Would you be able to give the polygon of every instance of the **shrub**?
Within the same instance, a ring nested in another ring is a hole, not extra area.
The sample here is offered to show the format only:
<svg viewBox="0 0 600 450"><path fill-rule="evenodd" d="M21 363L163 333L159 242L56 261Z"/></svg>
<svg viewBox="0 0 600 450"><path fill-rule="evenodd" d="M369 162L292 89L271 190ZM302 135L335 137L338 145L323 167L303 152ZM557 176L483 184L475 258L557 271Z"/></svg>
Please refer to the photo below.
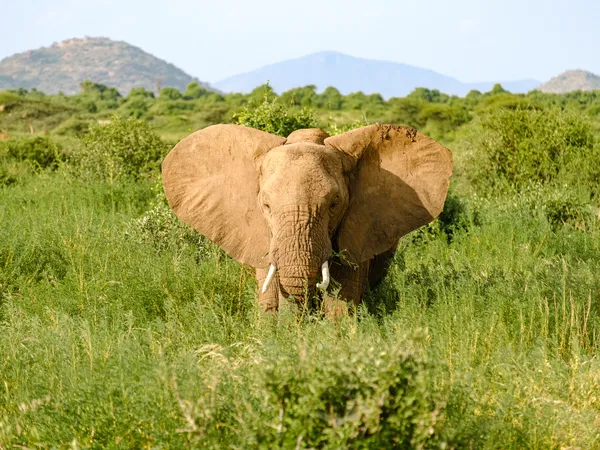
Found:
<svg viewBox="0 0 600 450"><path fill-rule="evenodd" d="M425 374L425 365L419 357L399 346L388 345L380 347L355 349L342 348L332 352L316 351L303 360L296 355L265 365L265 387L273 412L279 412L278 425L279 432L272 435L273 440L283 448L295 448L301 435L303 446L310 448L417 448L427 442L433 433L436 420L436 410Z"/></svg>
<svg viewBox="0 0 600 450"><path fill-rule="evenodd" d="M4 165L0 165L0 188L4 186L9 186L16 183L18 180L17 176L10 170Z"/></svg>
<svg viewBox="0 0 600 450"><path fill-rule="evenodd" d="M487 111L489 112L498 109L508 109L512 110L521 109L536 109L532 103L532 99L526 98L526 97L509 93L500 94L489 96L485 96L483 100L477 107L477 109L483 112Z"/></svg>
<svg viewBox="0 0 600 450"><path fill-rule="evenodd" d="M555 230L567 224L577 229L582 230L586 230L586 223L593 220L593 215L589 204L576 196L570 191L560 191L544 201L543 207L546 218L553 228Z"/></svg>
<svg viewBox="0 0 600 450"><path fill-rule="evenodd" d="M304 107L298 112L294 112L279 103L277 99L269 100L268 94L265 94L263 102L259 104L252 102L243 108L240 112L233 115L233 122L242 125L258 129L267 132L285 137L297 129L310 128L316 127L316 120L312 112Z"/></svg>
<svg viewBox="0 0 600 450"><path fill-rule="evenodd" d="M192 82L187 85L186 89L182 95L185 100L191 100L198 99L209 94L210 93L206 88L202 86L197 82Z"/></svg>
<svg viewBox="0 0 600 450"><path fill-rule="evenodd" d="M595 104L587 108L586 113L591 116L595 117L600 116L600 104Z"/></svg>
<svg viewBox="0 0 600 450"><path fill-rule="evenodd" d="M390 100L390 115L389 122L397 124L410 126L418 129L422 128L424 124L421 119L421 112L427 105L427 103L421 99L405 97L407 98L395 98Z"/></svg>
<svg viewBox="0 0 600 450"><path fill-rule="evenodd" d="M10 158L20 161L31 163L37 168L44 169L48 168L52 169L56 169L60 163L67 158L61 146L50 138L46 136L31 137L18 139L10 139L4 144L6 147L6 155Z"/></svg>
<svg viewBox="0 0 600 450"><path fill-rule="evenodd" d="M365 126L372 125L364 116L361 120L357 120L351 123L347 123L340 126L334 122L332 123L333 119L331 116L329 119L329 125L327 131L330 136L332 136Z"/></svg>
<svg viewBox="0 0 600 450"><path fill-rule="evenodd" d="M600 217L597 202L590 201L589 193L585 186L569 186L565 184L556 183L552 184L530 183L509 197L511 201L498 203L495 209L501 209L513 215L514 220L525 220L530 221L533 217L547 221L553 231L557 232L564 227L570 232L574 230L592 232L597 229Z"/></svg>
<svg viewBox="0 0 600 450"><path fill-rule="evenodd" d="M457 233L468 231L472 225L477 226L481 224L481 218L478 210L472 208L462 199L450 190L446 198L443 209L437 218L427 225L416 230L410 234L408 240L414 243L423 243L435 238L440 235L446 238L449 243L453 240Z"/></svg>
<svg viewBox="0 0 600 450"><path fill-rule="evenodd" d="M150 107L151 98L141 96L130 96L120 109L119 113L127 117L132 117L138 119L144 116L148 111Z"/></svg>
<svg viewBox="0 0 600 450"><path fill-rule="evenodd" d="M166 87L168 88L163 88L160 92L159 98L162 100L177 100L183 97L182 96L181 92L177 89L172 87Z"/></svg>
<svg viewBox="0 0 600 450"><path fill-rule="evenodd" d="M157 177L154 181L151 188L154 198L150 203L150 208L140 217L132 220L127 224L125 234L139 243L152 245L157 251L174 250L180 252L190 249L195 253L197 260L216 256L224 253L219 247L207 238L180 220L171 209L168 204L161 179Z"/></svg>
<svg viewBox="0 0 600 450"><path fill-rule="evenodd" d="M586 119L574 113L554 108L545 111L517 108L513 110L497 109L482 116L471 130L470 144L473 152L470 164L475 183L481 187L512 187L519 188L531 183L547 183L560 178L568 178L574 175L579 180L585 180L593 190L598 189L594 180L595 174L600 174L600 155L595 143L594 130Z"/></svg>
<svg viewBox="0 0 600 450"><path fill-rule="evenodd" d="M163 115L167 116L172 115L177 115L192 112L198 107L195 102L179 99L177 100L161 100L153 104L149 109L150 112L155 115Z"/></svg>
<svg viewBox="0 0 600 450"><path fill-rule="evenodd" d="M90 125L91 121L89 120L78 118L69 118L53 130L53 134L61 136L69 135L78 137L82 136L88 132Z"/></svg>
<svg viewBox="0 0 600 450"><path fill-rule="evenodd" d="M343 107L343 102L344 98L337 88L329 86L318 96L319 98L318 106L322 108L326 108L332 110L341 110Z"/></svg>
<svg viewBox="0 0 600 450"><path fill-rule="evenodd" d="M431 90L427 88L420 87L416 88L407 95L406 98L413 99L417 99L422 100L428 103L447 103L450 98L447 94L442 93L436 89Z"/></svg>
<svg viewBox="0 0 600 450"><path fill-rule="evenodd" d="M446 234L451 241L455 234L455 233L461 230L468 230L471 224L478 225L481 223L479 213L478 211L471 211L466 202L450 191L447 196L443 209L437 219L440 231Z"/></svg>
<svg viewBox="0 0 600 450"><path fill-rule="evenodd" d="M420 111L419 118L419 122L425 124L425 128L424 132L434 138L439 139L446 136L450 132L455 130L460 126L467 122L471 119L466 108L454 106L442 103L428 104Z"/></svg>
<svg viewBox="0 0 600 450"><path fill-rule="evenodd" d="M149 210L141 217L132 221L127 232L128 235L133 237L136 241L154 246L157 251L162 251L168 249L174 249L180 252L188 248L192 249L196 253L197 259L204 259L209 257L213 257L220 252L220 249L208 239L187 225L177 218L169 207L163 204L158 204Z"/></svg>
<svg viewBox="0 0 600 450"><path fill-rule="evenodd" d="M347 342L328 336L329 340L313 345L302 342L288 347L287 351L267 343L264 353L253 355L258 366L233 368L225 357L221 357L222 373L214 373L207 385L206 396L193 403L188 400L179 400L187 423L192 425L183 430L189 433L192 442L210 443L213 439L224 438L234 447L259 448L420 448L440 440L437 434L441 415L431 378L432 366L403 342L386 342L381 339ZM212 357L217 353L211 348Z"/></svg>
<svg viewBox="0 0 600 450"><path fill-rule="evenodd" d="M81 175L100 179L112 183L121 178L126 177L137 179L147 176L158 171L161 159L167 152L167 144L156 135L145 121L133 118L123 119L114 115L108 125L92 125L89 131L81 140L81 148L74 156L75 163L80 170Z"/></svg>
<svg viewBox="0 0 600 450"><path fill-rule="evenodd" d="M216 124L223 123L230 117L230 106L224 103L209 103L202 105L199 113L197 119L198 128Z"/></svg>
<svg viewBox="0 0 600 450"><path fill-rule="evenodd" d="M155 98L155 96L153 92L142 87L138 87L140 88L132 88L129 93L128 95L128 99L135 97L147 98L151 99Z"/></svg>

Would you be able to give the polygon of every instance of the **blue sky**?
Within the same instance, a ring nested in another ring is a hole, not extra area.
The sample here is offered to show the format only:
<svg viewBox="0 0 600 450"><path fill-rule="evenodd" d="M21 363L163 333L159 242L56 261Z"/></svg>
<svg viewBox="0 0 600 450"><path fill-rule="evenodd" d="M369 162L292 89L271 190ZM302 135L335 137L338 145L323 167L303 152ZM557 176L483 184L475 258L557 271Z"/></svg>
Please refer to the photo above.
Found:
<svg viewBox="0 0 600 450"><path fill-rule="evenodd" d="M360 57L389 60L431 69L466 82L535 78L543 82L567 69L585 69L600 75L600 0L360 0L298 0L291 2L284 0L161 0L0 0L2 23L0 30L0 58L74 37L101 36L126 41L176 65L199 79L212 82L271 63L324 50L334 50Z"/></svg>

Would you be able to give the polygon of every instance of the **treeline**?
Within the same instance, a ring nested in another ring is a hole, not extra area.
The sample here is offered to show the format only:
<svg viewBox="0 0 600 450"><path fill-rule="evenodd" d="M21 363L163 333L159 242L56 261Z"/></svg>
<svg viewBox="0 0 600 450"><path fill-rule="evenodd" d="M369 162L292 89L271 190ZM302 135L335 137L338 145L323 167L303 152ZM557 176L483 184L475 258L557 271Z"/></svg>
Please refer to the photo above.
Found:
<svg viewBox="0 0 600 450"><path fill-rule="evenodd" d="M578 91L565 94L546 94L535 90L525 94L514 94L505 90L497 83L490 92L471 91L464 98L445 94L436 89L418 88L405 97L394 97L386 100L379 94L352 93L344 95L331 86L319 93L314 85L291 89L278 95L268 84L258 87L248 94L235 93L225 94L209 90L194 82L188 85L185 91L169 87L163 88L157 93L141 88L132 89L127 96L121 95L115 88L85 80L81 85L81 93L74 95L46 95L40 91L20 89L0 92L0 130L5 132L16 131L26 132L30 129L67 134L77 134L85 131L90 120L101 120L115 114L122 116L146 119L161 132L182 133L217 123L231 122L237 113L266 101L275 102L292 110L311 109L321 127L341 125L358 121L369 122L386 122L413 126L439 139L453 140L456 130L479 115L494 109L524 109L541 110L553 106L572 110L595 119L600 117L600 91Z"/></svg>

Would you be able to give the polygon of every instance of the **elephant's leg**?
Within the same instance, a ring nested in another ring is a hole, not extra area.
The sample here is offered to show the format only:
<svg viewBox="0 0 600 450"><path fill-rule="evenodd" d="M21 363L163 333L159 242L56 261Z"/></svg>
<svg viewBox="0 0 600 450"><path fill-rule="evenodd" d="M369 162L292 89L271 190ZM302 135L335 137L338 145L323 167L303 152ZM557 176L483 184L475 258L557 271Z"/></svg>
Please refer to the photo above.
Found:
<svg viewBox="0 0 600 450"><path fill-rule="evenodd" d="M370 263L368 280L370 288L373 289L377 286L386 275L393 257L396 251L397 246L396 245L387 251L376 256L372 259Z"/></svg>
<svg viewBox="0 0 600 450"><path fill-rule="evenodd" d="M258 288L257 296L259 305L262 311L267 311L274 312L278 310L280 297L279 280L278 274L276 272L270 283L266 292L262 293L262 288L268 272L268 268L260 269L262 268L256 268L256 277Z"/></svg>
<svg viewBox="0 0 600 450"><path fill-rule="evenodd" d="M361 302L368 284L372 290L377 286L386 275L393 256L396 250L396 245L394 247L383 253L376 256L371 260L365 262L354 268L337 263L331 265L331 277L342 285L337 299L329 294L324 300L324 308L326 315L334 317L344 313L348 307L348 302L356 306Z"/></svg>
<svg viewBox="0 0 600 450"><path fill-rule="evenodd" d="M324 311L327 316L332 317L336 317L345 313L350 305L358 305L362 298L368 281L369 269L369 262L365 262L353 268L346 265L335 263L331 265L331 275L334 280L341 284L340 290L337 296L337 298L331 295L327 295L324 299Z"/></svg>

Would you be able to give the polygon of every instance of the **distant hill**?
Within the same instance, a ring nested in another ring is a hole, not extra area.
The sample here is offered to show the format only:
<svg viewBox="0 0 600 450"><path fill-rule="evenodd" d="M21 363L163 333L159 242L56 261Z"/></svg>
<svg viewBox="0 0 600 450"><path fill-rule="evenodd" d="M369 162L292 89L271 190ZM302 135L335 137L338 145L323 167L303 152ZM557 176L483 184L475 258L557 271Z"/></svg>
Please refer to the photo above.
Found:
<svg viewBox="0 0 600 450"><path fill-rule="evenodd" d="M478 83L464 83L454 78L437 73L431 70L394 62L358 58L337 52L319 52L302 57L268 65L250 72L230 77L213 85L224 92L248 92L268 81L273 89L279 93L292 88L315 84L319 92L329 86L334 86L343 94L360 91L366 94L379 93L385 98L405 96L417 87L437 89L445 93L463 96L473 89L489 91L496 82ZM529 92L541 83L532 79L516 81L506 82L499 81L506 90L513 92Z"/></svg>
<svg viewBox="0 0 600 450"><path fill-rule="evenodd" d="M199 81L173 65L150 54L137 47L121 41L114 41L107 38L85 38L81 39L71 39L35 50L31 50L8 57L0 61L0 89L35 88L51 95L60 91L69 94L80 92L80 83L86 79L117 88L125 96L133 87L142 87L156 92L157 82L163 87L173 87L183 90L191 81ZM208 88L209 84L199 83Z"/></svg>
<svg viewBox="0 0 600 450"><path fill-rule="evenodd" d="M546 93L564 93L579 90L585 91L600 90L600 76L594 74L583 70L569 70L551 79L537 88L539 90Z"/></svg>

